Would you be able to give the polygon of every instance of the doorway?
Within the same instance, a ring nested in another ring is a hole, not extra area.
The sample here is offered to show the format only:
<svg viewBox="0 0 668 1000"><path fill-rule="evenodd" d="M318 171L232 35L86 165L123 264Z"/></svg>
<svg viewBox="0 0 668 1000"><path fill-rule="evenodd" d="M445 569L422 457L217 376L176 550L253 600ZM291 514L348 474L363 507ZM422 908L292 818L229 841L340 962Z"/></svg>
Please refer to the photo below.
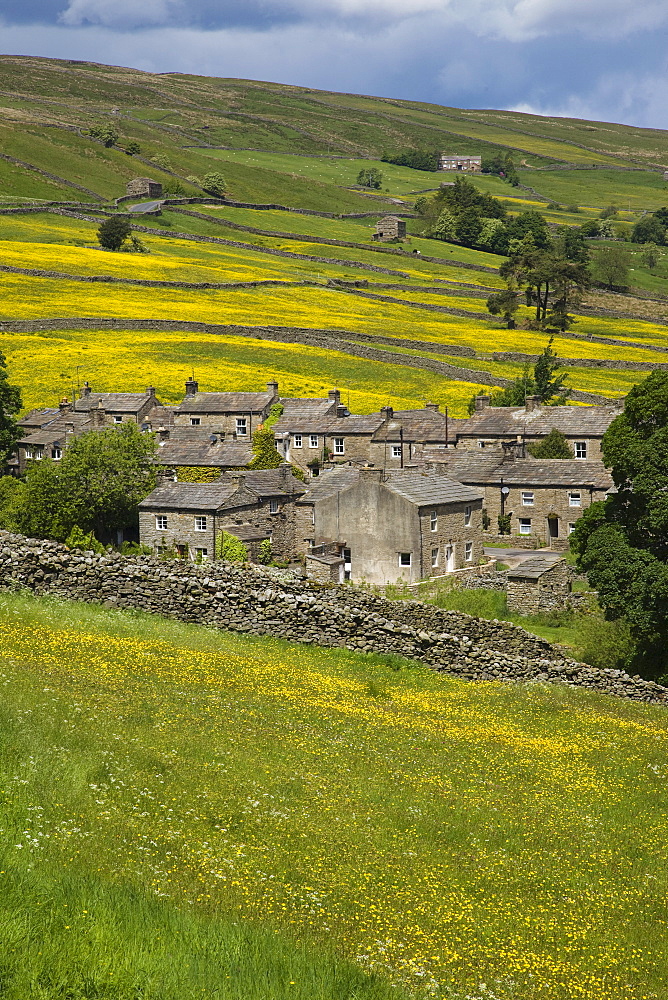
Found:
<svg viewBox="0 0 668 1000"><path fill-rule="evenodd" d="M445 547L446 571L449 573L455 571L455 552L454 545L450 544Z"/></svg>
<svg viewBox="0 0 668 1000"><path fill-rule="evenodd" d="M559 517L547 517L548 533L548 546L555 539L559 539Z"/></svg>

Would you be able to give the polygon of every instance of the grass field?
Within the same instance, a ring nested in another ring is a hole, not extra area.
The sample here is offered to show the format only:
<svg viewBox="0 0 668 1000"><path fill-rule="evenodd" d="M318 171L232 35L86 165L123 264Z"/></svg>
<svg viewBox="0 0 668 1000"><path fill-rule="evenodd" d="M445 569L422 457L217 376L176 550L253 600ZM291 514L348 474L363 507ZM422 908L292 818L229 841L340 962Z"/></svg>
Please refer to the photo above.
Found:
<svg viewBox="0 0 668 1000"><path fill-rule="evenodd" d="M145 616L5 595L0 603L3 734L2 824L7 831L0 876L10 887L0 895L4 995L11 1000L69 994L88 975L102 996L170 1000L194 997L386 998L382 988L359 982L341 960L348 959L419 997L486 1000L658 1000L663 996L666 946L666 712L566 688L466 684L393 660L216 633Z"/></svg>

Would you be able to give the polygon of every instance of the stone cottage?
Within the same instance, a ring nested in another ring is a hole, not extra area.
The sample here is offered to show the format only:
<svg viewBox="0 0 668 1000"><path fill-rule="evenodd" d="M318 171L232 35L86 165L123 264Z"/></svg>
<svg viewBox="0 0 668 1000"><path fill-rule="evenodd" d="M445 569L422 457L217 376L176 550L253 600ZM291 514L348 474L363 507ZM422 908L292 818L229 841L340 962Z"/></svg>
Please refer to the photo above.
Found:
<svg viewBox="0 0 668 1000"><path fill-rule="evenodd" d="M200 392L198 382L191 378L186 383L186 394L183 402L174 408L174 427L201 427L228 439L252 441L252 435L268 416L272 406L279 401L278 382L268 382L266 392Z"/></svg>
<svg viewBox="0 0 668 1000"><path fill-rule="evenodd" d="M507 603L509 611L524 614L535 614L548 611L561 610L567 607L572 588L572 571L563 558L556 563L538 554L522 562L517 568L508 571L507 582Z"/></svg>
<svg viewBox="0 0 668 1000"><path fill-rule="evenodd" d="M126 195L136 197L161 198L163 193L162 184L149 178L143 177L133 179L128 182L126 189Z"/></svg>
<svg viewBox="0 0 668 1000"><path fill-rule="evenodd" d="M406 221L398 216L390 215L382 218L377 222L375 231L372 238L376 241L404 240L406 236Z"/></svg>
<svg viewBox="0 0 668 1000"><path fill-rule="evenodd" d="M337 554L343 558L345 578L382 585L403 580L410 584L431 576L437 576L478 563L482 555L482 496L480 492L437 473L412 470L386 472L382 469L350 466L324 472L296 503L296 533L307 553Z"/></svg>
<svg viewBox="0 0 668 1000"><path fill-rule="evenodd" d="M221 535L225 532L232 534L249 544L251 557L257 557L257 548L263 539L270 540L274 554L285 560L295 556L295 520L291 510L295 501L303 492L303 484L293 476L289 466L283 465L277 469L223 474L218 481L211 483L170 483L159 486L139 505L140 542L158 552L164 549L175 549L181 557L203 561L215 559Z"/></svg>

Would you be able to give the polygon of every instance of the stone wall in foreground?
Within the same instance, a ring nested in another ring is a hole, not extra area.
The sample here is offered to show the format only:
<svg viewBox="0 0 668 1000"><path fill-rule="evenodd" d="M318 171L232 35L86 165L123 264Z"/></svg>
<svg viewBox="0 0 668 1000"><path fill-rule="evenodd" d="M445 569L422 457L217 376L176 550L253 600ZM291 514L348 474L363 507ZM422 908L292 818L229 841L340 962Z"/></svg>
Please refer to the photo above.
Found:
<svg viewBox="0 0 668 1000"><path fill-rule="evenodd" d="M471 680L559 681L641 701L668 704L668 689L617 670L598 670L570 660L552 645L508 623L482 620L417 602L392 602L356 587L323 585L300 579L288 572L259 567L212 563L201 565L162 561L156 557L124 557L114 552L101 555L69 549L60 544L33 539L0 531L0 591L22 588L67 599L101 603L113 608L133 608L206 626L286 639L326 647L341 647L378 654L397 654L416 659L436 670Z"/></svg>

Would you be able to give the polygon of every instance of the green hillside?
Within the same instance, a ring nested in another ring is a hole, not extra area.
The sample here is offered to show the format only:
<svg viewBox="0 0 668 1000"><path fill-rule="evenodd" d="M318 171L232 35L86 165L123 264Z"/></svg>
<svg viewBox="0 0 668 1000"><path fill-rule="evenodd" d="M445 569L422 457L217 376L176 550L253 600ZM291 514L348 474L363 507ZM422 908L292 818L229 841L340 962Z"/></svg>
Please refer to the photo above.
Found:
<svg viewBox="0 0 668 1000"><path fill-rule="evenodd" d="M0 678L3 684L0 825L5 832L0 863L0 945L3 997L13 1000L62 997L161 1000L216 996L231 1000L384 1000L388 997L501 1000L642 1000L664 996L666 947L666 711L569 688L461 682L393 657L366 656L210 631L146 616L17 595L0 599Z"/></svg>

